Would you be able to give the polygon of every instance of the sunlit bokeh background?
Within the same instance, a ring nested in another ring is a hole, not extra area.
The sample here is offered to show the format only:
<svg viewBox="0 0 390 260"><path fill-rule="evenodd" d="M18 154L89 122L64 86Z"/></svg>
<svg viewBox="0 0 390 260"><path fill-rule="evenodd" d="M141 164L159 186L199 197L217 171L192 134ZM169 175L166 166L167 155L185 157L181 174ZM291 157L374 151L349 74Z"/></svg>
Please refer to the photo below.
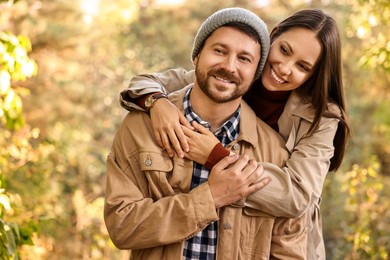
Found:
<svg viewBox="0 0 390 260"><path fill-rule="evenodd" d="M220 8L236 6L247 8L258 14L267 24L269 29L293 12L304 8L319 8L333 16L339 24L343 43L343 72L353 136L341 169L328 175L323 194L322 210L325 239L328 259L389 259L390 251L390 106L390 3L386 0L259 0L255 1L245 0L76 0L72 1L62 0L0 0L0 259L13 259L17 256L23 259L128 259L129 252L117 250L110 241L103 222L105 162L115 131L125 112L119 105L118 94L134 75L177 67L192 68L190 53L195 33L205 18Z"/></svg>

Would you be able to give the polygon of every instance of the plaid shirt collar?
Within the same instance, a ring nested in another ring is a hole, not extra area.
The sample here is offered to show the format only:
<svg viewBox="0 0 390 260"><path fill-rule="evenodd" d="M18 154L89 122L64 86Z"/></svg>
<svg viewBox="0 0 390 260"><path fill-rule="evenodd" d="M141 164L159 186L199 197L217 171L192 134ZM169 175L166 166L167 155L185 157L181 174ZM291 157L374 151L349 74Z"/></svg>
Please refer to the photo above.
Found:
<svg viewBox="0 0 390 260"><path fill-rule="evenodd" d="M227 143L222 143L225 145L237 139L239 134L239 124L240 118L241 106L239 106L232 116L213 134L221 141L220 136L223 135L227 137ZM209 123L203 120L193 111L190 100L190 94L193 87L191 87L186 93L183 99L183 104L184 114L186 118L190 123L194 121L200 124L205 128L210 129L211 127Z"/></svg>

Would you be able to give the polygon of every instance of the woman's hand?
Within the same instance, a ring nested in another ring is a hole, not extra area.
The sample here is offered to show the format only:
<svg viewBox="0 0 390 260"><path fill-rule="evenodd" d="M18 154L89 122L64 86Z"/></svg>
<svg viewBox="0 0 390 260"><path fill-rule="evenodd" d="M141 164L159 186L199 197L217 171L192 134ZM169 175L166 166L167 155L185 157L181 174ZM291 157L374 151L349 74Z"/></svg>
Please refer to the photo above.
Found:
<svg viewBox="0 0 390 260"><path fill-rule="evenodd" d="M191 130L183 126L182 125L182 129L187 138L187 142L190 148L190 151L185 153L185 157L196 162L200 164L205 165L209 156L211 152L215 146L219 141L212 132L202 126L194 121L192 125L196 131Z"/></svg>
<svg viewBox="0 0 390 260"><path fill-rule="evenodd" d="M193 128L179 109L171 103L167 98L161 98L156 101L154 105L150 110L150 115L153 129L155 137L159 146L166 150L169 156L173 157L175 152L179 157L184 158L184 152L182 151L189 152L189 145L186 138L185 134L183 132L182 127L187 130L187 128L192 130Z"/></svg>

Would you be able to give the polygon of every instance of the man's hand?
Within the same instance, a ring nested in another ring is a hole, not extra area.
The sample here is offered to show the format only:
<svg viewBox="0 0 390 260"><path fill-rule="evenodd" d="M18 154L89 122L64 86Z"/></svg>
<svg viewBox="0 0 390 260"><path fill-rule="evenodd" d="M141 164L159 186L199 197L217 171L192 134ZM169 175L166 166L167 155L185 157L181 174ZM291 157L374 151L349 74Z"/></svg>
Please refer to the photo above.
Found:
<svg viewBox="0 0 390 260"><path fill-rule="evenodd" d="M267 185L271 180L269 177L259 180L263 172L263 168L260 164L253 160L249 160L248 156L244 155L240 157L237 155L226 157L214 166L208 179L209 184L216 208L218 208L235 202L259 190Z"/></svg>

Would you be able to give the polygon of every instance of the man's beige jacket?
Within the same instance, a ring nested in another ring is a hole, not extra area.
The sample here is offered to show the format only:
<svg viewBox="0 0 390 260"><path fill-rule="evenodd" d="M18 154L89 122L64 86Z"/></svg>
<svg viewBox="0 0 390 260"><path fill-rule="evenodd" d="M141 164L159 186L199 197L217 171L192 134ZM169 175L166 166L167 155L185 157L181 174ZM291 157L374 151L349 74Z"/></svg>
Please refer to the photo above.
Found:
<svg viewBox="0 0 390 260"><path fill-rule="evenodd" d="M306 214L297 219L276 218L254 209L234 205L226 206L216 211L209 187L207 182L190 191L190 186L193 170L193 162L176 157L172 159L167 156L156 143L148 114L140 111L133 111L125 117L115 136L112 148L107 160L107 180L104 215L106 225L112 241L119 249L131 249L131 259L182 259L184 241L192 237L211 222L218 221L217 260L234 259L305 259L307 241ZM272 162L279 167L283 166L288 157L283 139L267 125L258 119L252 110L243 101L241 105L240 132L238 139L227 147L240 154L246 154L258 161ZM185 91L189 88L186 88L170 95L170 100L181 110Z"/></svg>

